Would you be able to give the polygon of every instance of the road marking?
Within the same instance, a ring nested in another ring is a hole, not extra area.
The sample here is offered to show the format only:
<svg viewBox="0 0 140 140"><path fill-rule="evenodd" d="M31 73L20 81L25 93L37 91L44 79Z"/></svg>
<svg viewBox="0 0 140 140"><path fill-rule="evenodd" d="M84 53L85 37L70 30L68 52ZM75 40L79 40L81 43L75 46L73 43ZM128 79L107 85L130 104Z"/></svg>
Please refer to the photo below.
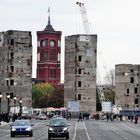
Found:
<svg viewBox="0 0 140 140"><path fill-rule="evenodd" d="M44 135L48 132L42 132L44 133L40 133L37 138L42 136L43 135ZM40 140L41 140L41 138L37 139Z"/></svg>
<svg viewBox="0 0 140 140"><path fill-rule="evenodd" d="M36 123L32 126L35 127L37 125L41 124L40 123Z"/></svg>
<svg viewBox="0 0 140 140"><path fill-rule="evenodd" d="M77 131L77 125L78 123L76 121L75 128L74 135L72 140L75 140ZM86 131L86 133L88 140L91 140L88 133L85 123L86 122L83 122L85 131Z"/></svg>
<svg viewBox="0 0 140 140"><path fill-rule="evenodd" d="M113 126L108 124L107 126L111 128L112 131L118 135L126 140L129 139L127 137L123 135L118 131L114 128L112 127ZM105 123L104 124L105 126Z"/></svg>
<svg viewBox="0 0 140 140"><path fill-rule="evenodd" d="M91 140L88 133L85 123L84 121L84 126L86 133L88 140Z"/></svg>
<svg viewBox="0 0 140 140"><path fill-rule="evenodd" d="M138 132L140 132L140 131L134 128L128 126L124 124L121 124L128 128L134 130Z"/></svg>
<svg viewBox="0 0 140 140"><path fill-rule="evenodd" d="M72 140L75 140L77 127L77 123L76 121L75 128L74 135Z"/></svg>

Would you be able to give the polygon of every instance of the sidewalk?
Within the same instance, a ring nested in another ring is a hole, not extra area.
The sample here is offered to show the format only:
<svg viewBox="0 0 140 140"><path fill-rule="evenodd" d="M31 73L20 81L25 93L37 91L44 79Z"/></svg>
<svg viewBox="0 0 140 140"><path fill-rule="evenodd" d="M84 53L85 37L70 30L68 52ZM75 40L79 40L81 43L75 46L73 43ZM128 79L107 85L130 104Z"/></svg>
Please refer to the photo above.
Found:
<svg viewBox="0 0 140 140"><path fill-rule="evenodd" d="M9 124L10 123L4 122L2 120L0 127L4 126Z"/></svg>

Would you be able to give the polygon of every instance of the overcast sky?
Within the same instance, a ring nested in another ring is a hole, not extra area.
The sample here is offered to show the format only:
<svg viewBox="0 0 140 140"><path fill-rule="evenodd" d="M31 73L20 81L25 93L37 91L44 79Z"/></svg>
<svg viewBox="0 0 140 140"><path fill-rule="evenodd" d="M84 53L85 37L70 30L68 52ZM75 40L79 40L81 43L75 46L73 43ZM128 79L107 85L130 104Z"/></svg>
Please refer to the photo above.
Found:
<svg viewBox="0 0 140 140"><path fill-rule="evenodd" d="M97 53L97 59L98 69L101 77L100 81L105 83L105 78L106 74L110 69L114 69L116 64L120 64L124 63L129 64L140 64L140 11L140 0L81 0L81 2L84 2L87 13L88 20L90 24L91 34L98 34ZM62 31L62 73L61 80L64 80L63 70L64 62L63 51L64 53L64 37L70 35L84 33L83 28L81 17L78 5L76 5L76 0L0 0L0 31L13 30L23 30L32 31L33 48L33 77L35 77L36 65L36 47L37 42L36 31L42 31L47 24L48 18L48 7L50 6L51 23L56 31Z"/></svg>

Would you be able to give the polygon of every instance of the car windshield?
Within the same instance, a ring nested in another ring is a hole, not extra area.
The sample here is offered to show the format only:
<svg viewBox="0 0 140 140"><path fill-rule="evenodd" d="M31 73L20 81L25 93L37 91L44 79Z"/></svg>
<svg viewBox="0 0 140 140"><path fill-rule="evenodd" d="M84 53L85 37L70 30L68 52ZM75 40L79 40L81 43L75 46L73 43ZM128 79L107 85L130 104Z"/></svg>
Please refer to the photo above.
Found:
<svg viewBox="0 0 140 140"><path fill-rule="evenodd" d="M30 126L30 123L27 121L15 121L13 125L14 126Z"/></svg>
<svg viewBox="0 0 140 140"><path fill-rule="evenodd" d="M64 119L54 119L50 121L50 126L66 126L67 124L66 120Z"/></svg>

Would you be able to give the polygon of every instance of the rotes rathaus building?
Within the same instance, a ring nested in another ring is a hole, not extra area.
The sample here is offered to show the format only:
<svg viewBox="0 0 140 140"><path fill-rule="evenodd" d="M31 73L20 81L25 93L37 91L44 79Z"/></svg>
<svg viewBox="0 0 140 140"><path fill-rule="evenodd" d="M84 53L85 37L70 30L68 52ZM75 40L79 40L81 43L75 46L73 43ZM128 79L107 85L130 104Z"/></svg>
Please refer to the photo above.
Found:
<svg viewBox="0 0 140 140"><path fill-rule="evenodd" d="M68 103L75 102L79 102L79 111L82 112L92 113L96 112L96 73L97 51L97 35L81 35L77 34L79 35L75 35L67 36L65 38L65 74L64 93L64 97L65 105L70 111L71 109Z"/></svg>
<svg viewBox="0 0 140 140"><path fill-rule="evenodd" d="M41 82L50 83L54 85L56 85L60 83L60 78L61 72L60 65L61 47L61 36L62 32L60 31L55 31L51 24L50 19L50 14L48 17L48 23L44 30L42 31L37 31L37 78L36 78L38 82Z"/></svg>

